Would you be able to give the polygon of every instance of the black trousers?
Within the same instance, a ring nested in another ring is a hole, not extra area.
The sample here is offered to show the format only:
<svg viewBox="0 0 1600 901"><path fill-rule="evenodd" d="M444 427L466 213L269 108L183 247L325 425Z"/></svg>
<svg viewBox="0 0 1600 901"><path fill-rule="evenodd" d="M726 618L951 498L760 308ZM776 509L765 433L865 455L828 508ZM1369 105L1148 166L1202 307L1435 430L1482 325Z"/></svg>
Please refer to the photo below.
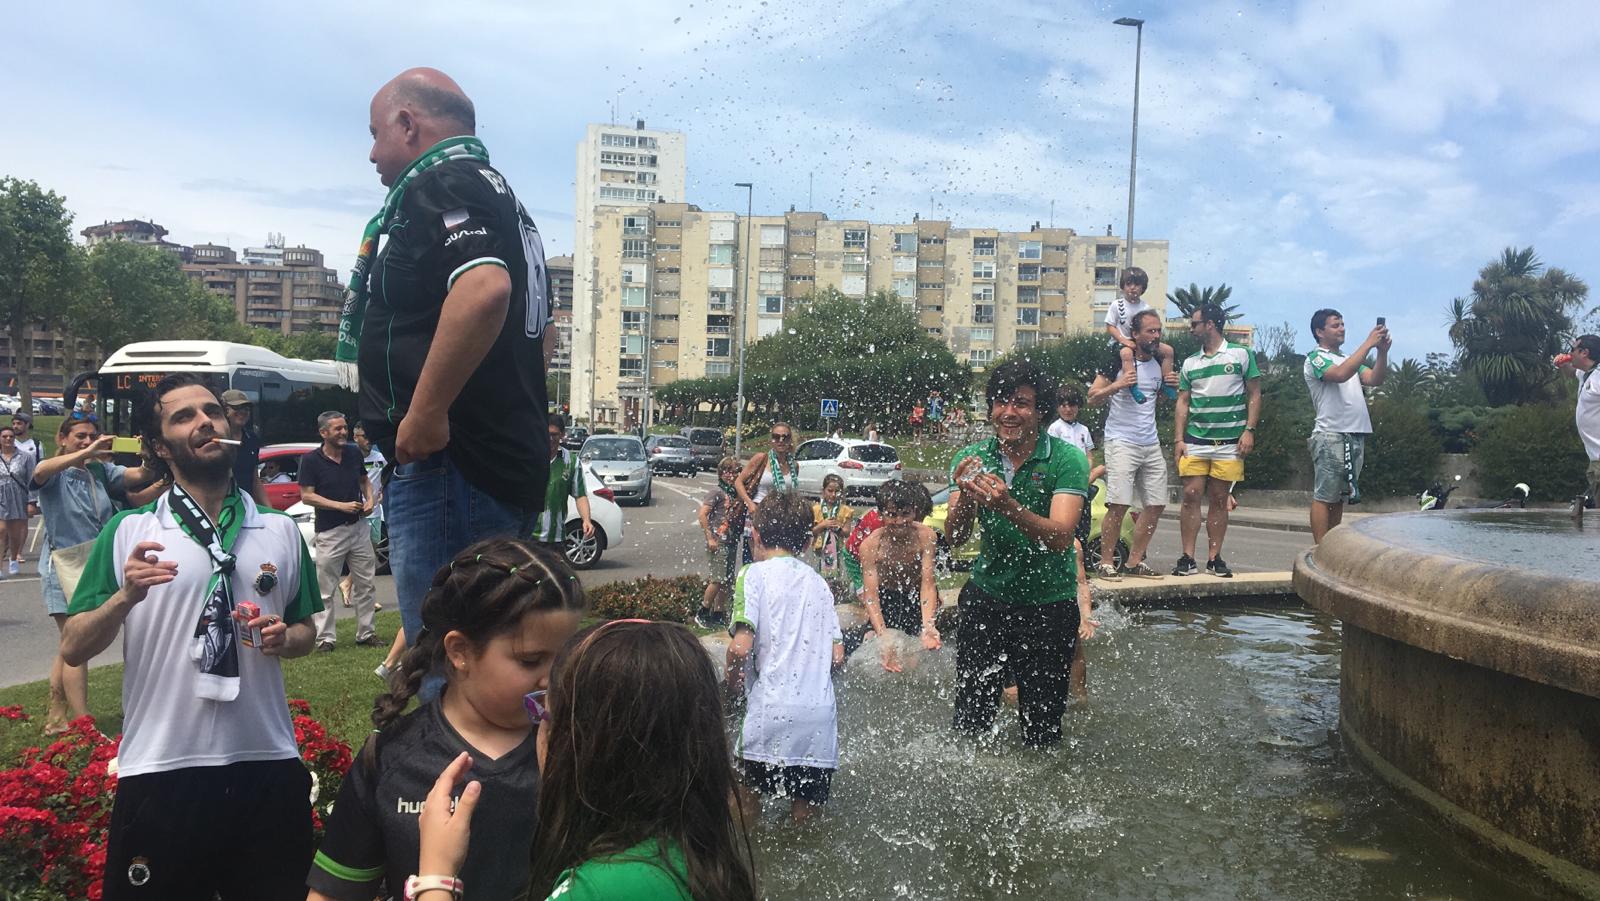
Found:
<svg viewBox="0 0 1600 901"><path fill-rule="evenodd" d="M306 879L314 852L310 802L311 776L298 758L185 769L124 777L119 780L109 829L103 899L160 899L164 901L201 901L245 899L249 901L303 901L307 894Z"/></svg>
<svg viewBox="0 0 1600 901"><path fill-rule="evenodd" d="M1079 614L1074 599L1035 605L1009 603L989 595L968 581L959 595L960 623L957 639L954 728L979 735L991 729L1008 672L1016 680L1024 742L1036 746L1053 745L1062 739L1061 720L1067 705L1070 666L1076 649Z"/></svg>

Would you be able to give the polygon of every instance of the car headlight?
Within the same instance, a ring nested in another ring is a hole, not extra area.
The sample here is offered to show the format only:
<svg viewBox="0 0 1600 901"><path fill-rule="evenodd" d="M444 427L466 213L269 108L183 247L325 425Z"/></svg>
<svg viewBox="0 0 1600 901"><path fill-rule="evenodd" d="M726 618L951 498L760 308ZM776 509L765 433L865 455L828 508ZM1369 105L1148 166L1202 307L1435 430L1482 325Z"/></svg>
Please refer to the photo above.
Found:
<svg viewBox="0 0 1600 901"><path fill-rule="evenodd" d="M648 476L649 472L648 465L647 467L636 470L629 475L629 480L643 480Z"/></svg>

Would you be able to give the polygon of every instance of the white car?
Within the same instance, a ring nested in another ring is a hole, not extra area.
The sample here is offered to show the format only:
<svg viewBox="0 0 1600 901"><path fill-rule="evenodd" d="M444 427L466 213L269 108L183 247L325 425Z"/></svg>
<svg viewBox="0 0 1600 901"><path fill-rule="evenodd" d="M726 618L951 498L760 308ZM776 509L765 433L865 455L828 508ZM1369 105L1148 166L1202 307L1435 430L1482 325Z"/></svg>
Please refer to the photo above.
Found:
<svg viewBox="0 0 1600 901"><path fill-rule="evenodd" d="M856 439L817 438L801 444L795 454L798 471L798 487L801 494L820 497L822 480L829 474L839 475L845 483L845 496L873 496L878 486L887 481L900 479L902 467L895 448L887 444Z"/></svg>
<svg viewBox="0 0 1600 901"><path fill-rule="evenodd" d="M567 498L566 558L575 569L590 569L599 562L604 552L621 546L623 539L623 514L609 487L600 487L589 490L590 511L596 534L586 540L582 533L582 523L573 498ZM295 519L308 548L315 560L314 525L314 509L303 502L297 502L284 511ZM598 485L599 481L590 470L587 474L589 484Z"/></svg>

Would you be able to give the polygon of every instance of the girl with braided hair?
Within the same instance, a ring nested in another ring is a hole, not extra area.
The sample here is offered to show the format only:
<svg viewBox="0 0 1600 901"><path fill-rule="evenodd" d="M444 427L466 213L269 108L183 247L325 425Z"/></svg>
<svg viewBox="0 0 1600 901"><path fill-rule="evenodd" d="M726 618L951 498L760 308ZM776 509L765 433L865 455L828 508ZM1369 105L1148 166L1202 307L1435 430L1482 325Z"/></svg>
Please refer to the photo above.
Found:
<svg viewBox="0 0 1600 901"><path fill-rule="evenodd" d="M531 843L537 821L539 787L534 725L523 703L527 694L547 688L552 661L578 627L584 608L583 590L565 561L526 540L503 538L483 541L469 547L436 574L421 607L422 632L389 679L389 691L376 699L372 716L375 728L344 779L308 877L309 900L401 898L407 877L419 872L419 813L440 771L464 753L471 755L470 777L488 788L476 814L478 829L497 838L471 850L455 875L468 887L467 898L510 898L520 893L530 879L527 855L505 851ZM439 697L404 714L429 673L444 673L447 687Z"/></svg>

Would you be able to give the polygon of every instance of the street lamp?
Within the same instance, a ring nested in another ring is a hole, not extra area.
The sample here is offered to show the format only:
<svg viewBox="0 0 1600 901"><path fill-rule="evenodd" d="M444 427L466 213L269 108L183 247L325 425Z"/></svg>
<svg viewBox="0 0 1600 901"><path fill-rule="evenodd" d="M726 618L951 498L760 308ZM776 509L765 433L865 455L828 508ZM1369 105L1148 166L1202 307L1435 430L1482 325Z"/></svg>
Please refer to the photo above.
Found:
<svg viewBox="0 0 1600 901"><path fill-rule="evenodd" d="M744 390L745 368L745 296L747 289L748 267L748 257L751 245L750 226L753 204L753 183L739 182L734 187L744 187L747 192L747 214L745 220L745 240L740 255L740 282L737 292L735 317L736 333L739 342L735 431L733 454L735 460L739 459L742 439L742 416L745 405Z"/></svg>
<svg viewBox="0 0 1600 901"><path fill-rule="evenodd" d="M1142 27L1145 20L1129 17L1115 19L1113 24L1136 27L1136 45L1132 135L1130 150L1130 170L1128 194L1128 213L1126 227L1125 258L1124 272L1133 266L1132 240L1134 223L1139 95L1140 69L1140 59L1142 48Z"/></svg>

